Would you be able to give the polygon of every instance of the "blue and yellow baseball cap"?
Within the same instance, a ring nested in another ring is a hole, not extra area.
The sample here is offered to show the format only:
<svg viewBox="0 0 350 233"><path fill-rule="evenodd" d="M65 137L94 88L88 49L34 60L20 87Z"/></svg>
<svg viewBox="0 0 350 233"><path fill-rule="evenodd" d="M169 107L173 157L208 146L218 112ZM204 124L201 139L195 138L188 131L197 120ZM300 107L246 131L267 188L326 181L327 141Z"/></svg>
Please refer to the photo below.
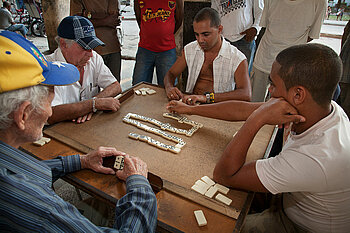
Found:
<svg viewBox="0 0 350 233"><path fill-rule="evenodd" d="M3 30L5 31L0 31L0 93L37 85L41 84L44 85L67 85L72 84L78 81L80 76L77 68L71 64L60 62L48 62L38 49L29 41L17 33Z"/></svg>

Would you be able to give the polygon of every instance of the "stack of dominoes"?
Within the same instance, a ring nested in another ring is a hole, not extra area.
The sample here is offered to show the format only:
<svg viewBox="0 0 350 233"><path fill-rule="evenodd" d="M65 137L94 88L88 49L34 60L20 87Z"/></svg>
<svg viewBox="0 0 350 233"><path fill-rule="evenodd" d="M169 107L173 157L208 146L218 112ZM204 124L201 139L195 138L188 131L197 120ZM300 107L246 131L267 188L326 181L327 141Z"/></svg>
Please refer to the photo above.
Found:
<svg viewBox="0 0 350 233"><path fill-rule="evenodd" d="M217 192L221 192L215 196L215 199L227 205L231 205L232 200L225 196L221 194L222 193L226 195L229 192L229 188L226 187L220 184L216 183L207 176L202 176L201 180L197 180L193 186L192 185L191 189L197 192L210 198L214 198L213 197Z"/></svg>
<svg viewBox="0 0 350 233"><path fill-rule="evenodd" d="M52 139L43 136L42 138L34 142L33 143L33 144L38 146L42 146L50 142L51 140Z"/></svg>
<svg viewBox="0 0 350 233"><path fill-rule="evenodd" d="M156 91L150 88L141 88L137 90L135 90L135 94L138 95L146 96L147 94L150 95L155 94L156 92Z"/></svg>

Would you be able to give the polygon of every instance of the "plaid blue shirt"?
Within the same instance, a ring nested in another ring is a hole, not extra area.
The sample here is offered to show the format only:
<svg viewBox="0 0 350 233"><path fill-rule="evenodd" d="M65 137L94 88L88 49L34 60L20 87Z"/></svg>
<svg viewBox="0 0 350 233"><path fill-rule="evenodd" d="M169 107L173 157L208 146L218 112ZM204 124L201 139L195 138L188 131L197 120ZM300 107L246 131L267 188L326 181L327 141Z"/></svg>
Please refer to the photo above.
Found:
<svg viewBox="0 0 350 233"><path fill-rule="evenodd" d="M66 202L57 195L52 188L52 183L60 177L68 173L80 170L81 168L79 155L67 156L45 161L39 161L27 154L0 141L0 232L120 232L154 232L157 218L157 206L156 198L146 178L139 175L130 176L126 181L127 194L119 200L116 206L116 215L114 229L101 227L96 226L86 218L72 205Z"/></svg>

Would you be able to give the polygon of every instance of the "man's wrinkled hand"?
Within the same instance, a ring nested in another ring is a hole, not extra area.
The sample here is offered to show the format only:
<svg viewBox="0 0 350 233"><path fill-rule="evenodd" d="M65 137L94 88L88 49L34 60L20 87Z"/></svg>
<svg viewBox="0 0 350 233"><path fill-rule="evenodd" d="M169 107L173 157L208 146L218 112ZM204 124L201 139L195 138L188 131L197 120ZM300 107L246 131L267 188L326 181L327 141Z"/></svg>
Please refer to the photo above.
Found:
<svg viewBox="0 0 350 233"><path fill-rule="evenodd" d="M108 168L103 166L103 158L105 157L116 156L125 155L125 153L120 151L118 151L113 147L99 147L98 149L88 153L88 154L80 156L82 169L86 169L84 168L90 169L96 172L107 174L115 174L114 170L112 168Z"/></svg>
<svg viewBox="0 0 350 233"><path fill-rule="evenodd" d="M117 177L120 179L125 181L129 176L134 175L141 175L147 178L148 171L147 166L147 164L139 158L137 157L129 156L127 153L124 157L124 166L123 170L118 170L116 173Z"/></svg>
<svg viewBox="0 0 350 233"><path fill-rule="evenodd" d="M119 110L120 108L120 104L119 100L112 97L108 97L104 98L96 98L95 101L95 105L96 109L101 110L112 110L110 111L115 112Z"/></svg>

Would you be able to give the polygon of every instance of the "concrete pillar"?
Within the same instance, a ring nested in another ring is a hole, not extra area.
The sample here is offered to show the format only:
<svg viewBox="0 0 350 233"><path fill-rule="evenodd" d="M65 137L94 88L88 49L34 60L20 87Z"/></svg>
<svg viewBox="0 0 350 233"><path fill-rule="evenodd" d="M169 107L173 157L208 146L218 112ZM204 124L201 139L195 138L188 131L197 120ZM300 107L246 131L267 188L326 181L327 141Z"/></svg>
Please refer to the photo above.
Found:
<svg viewBox="0 0 350 233"><path fill-rule="evenodd" d="M57 35L57 28L61 20L65 17L69 15L70 11L70 0L42 0L43 14L43 16L45 24L45 28L50 52L53 52L58 46L56 42L55 43L55 38Z"/></svg>

